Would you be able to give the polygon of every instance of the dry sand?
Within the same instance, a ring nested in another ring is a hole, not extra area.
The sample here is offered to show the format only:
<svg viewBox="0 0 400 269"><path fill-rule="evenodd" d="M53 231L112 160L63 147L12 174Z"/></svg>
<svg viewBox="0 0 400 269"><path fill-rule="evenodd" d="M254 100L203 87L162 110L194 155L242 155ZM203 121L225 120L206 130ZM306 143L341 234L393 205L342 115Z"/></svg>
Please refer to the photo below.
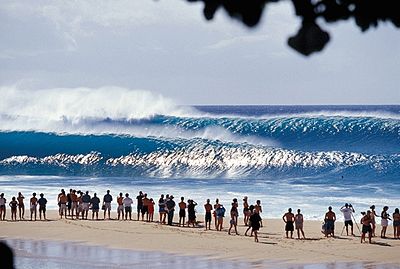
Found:
<svg viewBox="0 0 400 269"><path fill-rule="evenodd" d="M0 222L0 237L18 239L73 241L87 244L108 246L114 248L150 251L168 252L181 255L200 255L212 258L235 259L249 261L256 261L267 260L286 263L301 264L339 262L365 262L375 264L387 263L400 265L400 240L373 238L373 244L360 243L360 237L340 236L344 224L337 222L336 227L337 237L325 239L321 231L321 222L315 221L305 221L304 228L307 240L286 239L284 233L284 226L282 220L272 219L263 220L264 226L260 231L260 243L255 243L253 238L244 236L245 227L240 219L238 230L240 235L228 235L227 230L229 223L229 218L225 218L225 231L219 232L214 230L205 231L204 227L193 228L170 226L138 221L124 221L110 220L102 221L59 219L56 211L48 211L49 221L35 221ZM393 227L388 227L388 236L392 237ZM198 216L198 220L203 220L203 216ZM357 226L354 233L359 234ZM176 213L174 221L178 221ZM380 232L379 225L376 233ZM115 213L111 216L115 218Z"/></svg>

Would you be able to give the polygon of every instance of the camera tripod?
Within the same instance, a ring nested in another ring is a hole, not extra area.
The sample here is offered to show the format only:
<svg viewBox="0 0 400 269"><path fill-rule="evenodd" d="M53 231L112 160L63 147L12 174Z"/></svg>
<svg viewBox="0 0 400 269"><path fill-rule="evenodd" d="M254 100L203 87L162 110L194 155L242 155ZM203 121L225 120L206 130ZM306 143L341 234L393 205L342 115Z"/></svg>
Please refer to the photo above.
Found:
<svg viewBox="0 0 400 269"><path fill-rule="evenodd" d="M352 212L351 214L353 221L354 219L354 224L355 224L360 234L361 234L361 230ZM343 234L344 230L346 226L344 224L341 232L341 237Z"/></svg>

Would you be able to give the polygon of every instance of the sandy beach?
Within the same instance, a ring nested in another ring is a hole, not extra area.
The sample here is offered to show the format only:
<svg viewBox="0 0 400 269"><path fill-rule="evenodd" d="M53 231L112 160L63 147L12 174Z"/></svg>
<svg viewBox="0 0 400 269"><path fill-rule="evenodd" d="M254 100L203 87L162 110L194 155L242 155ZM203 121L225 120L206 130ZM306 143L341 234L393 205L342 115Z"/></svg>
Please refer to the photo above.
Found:
<svg viewBox="0 0 400 269"><path fill-rule="evenodd" d="M355 237L340 235L343 225L340 221L336 223L336 238L325 239L321 231L321 223L317 221L306 221L304 230L307 238L306 240L286 239L284 233L284 226L282 221L278 219L269 219L263 220L264 226L260 231L260 243L255 243L253 238L244 236L245 228L241 219L239 223L238 231L240 235L228 235L226 231L218 232L214 230L205 231L204 227L192 228L163 225L138 221L125 221L109 220L103 221L59 219L56 211L48 211L48 221L35 221L0 222L1 237L5 239L46 240L67 241L113 248L143 251L154 251L182 255L202 256L212 259L219 259L258 262L267 260L274 262L293 264L306 264L339 262L361 262L375 265L384 264L398 266L400 262L400 240L373 238L373 244L364 243L360 245L360 236ZM392 237L392 227L388 227L388 236ZM227 218L225 218L224 229L229 228ZM355 226L355 234L360 234ZM198 220L202 220L203 216L198 216ZM377 226L378 234L381 228ZM178 220L176 215L174 221ZM117 217L113 214L113 218Z"/></svg>

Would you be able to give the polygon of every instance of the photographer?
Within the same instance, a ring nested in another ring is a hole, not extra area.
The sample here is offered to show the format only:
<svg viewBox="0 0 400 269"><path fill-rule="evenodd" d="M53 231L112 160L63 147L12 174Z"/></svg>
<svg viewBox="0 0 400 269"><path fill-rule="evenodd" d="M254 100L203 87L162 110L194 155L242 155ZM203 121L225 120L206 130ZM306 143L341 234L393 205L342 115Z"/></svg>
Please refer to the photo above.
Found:
<svg viewBox="0 0 400 269"><path fill-rule="evenodd" d="M343 213L344 219L345 222L344 222L346 229L347 236L349 235L348 231L348 227L350 224L351 228L351 235L354 236L353 229L352 214L356 212L355 211L352 206L352 205L347 203L339 210Z"/></svg>

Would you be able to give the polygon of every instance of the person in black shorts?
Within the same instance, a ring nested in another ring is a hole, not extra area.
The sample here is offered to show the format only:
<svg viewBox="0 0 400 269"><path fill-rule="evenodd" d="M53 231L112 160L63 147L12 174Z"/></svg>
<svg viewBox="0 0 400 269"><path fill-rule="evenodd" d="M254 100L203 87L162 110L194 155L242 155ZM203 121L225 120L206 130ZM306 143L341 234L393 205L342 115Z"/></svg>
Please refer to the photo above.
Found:
<svg viewBox="0 0 400 269"><path fill-rule="evenodd" d="M289 208L287 213L284 214L282 218L285 223L286 223L285 228L286 234L286 238L289 238L289 231L290 233L290 238L293 238L294 225L294 221L295 217L293 213L291 208Z"/></svg>
<svg viewBox="0 0 400 269"><path fill-rule="evenodd" d="M365 238L367 232L368 233L369 239L369 243L371 244L372 233L372 229L371 224L372 220L371 216L371 212L369 209L365 215L365 212L362 212L363 218L362 216L361 223L363 226L362 225L361 243L365 242Z"/></svg>
<svg viewBox="0 0 400 269"><path fill-rule="evenodd" d="M210 199L207 199L207 203L205 205L204 203L205 213L205 226L207 231L207 226L208 224L208 228L210 231L212 217L212 213L211 212L213 207L212 206L210 203Z"/></svg>
<svg viewBox="0 0 400 269"><path fill-rule="evenodd" d="M45 221L46 219L46 208L47 200L48 199L44 198L44 194L42 193L41 192L40 197L38 201L39 207L39 216L41 221L42 219L42 214L43 212L43 217Z"/></svg>
<svg viewBox="0 0 400 269"><path fill-rule="evenodd" d="M139 217L142 211L143 205L143 195L142 191L140 191L138 196L136 197L137 201L137 219L139 222Z"/></svg>
<svg viewBox="0 0 400 269"><path fill-rule="evenodd" d="M181 197L181 201L178 203L179 209L179 226L183 226L185 225L186 211L187 205L184 201L184 197Z"/></svg>

